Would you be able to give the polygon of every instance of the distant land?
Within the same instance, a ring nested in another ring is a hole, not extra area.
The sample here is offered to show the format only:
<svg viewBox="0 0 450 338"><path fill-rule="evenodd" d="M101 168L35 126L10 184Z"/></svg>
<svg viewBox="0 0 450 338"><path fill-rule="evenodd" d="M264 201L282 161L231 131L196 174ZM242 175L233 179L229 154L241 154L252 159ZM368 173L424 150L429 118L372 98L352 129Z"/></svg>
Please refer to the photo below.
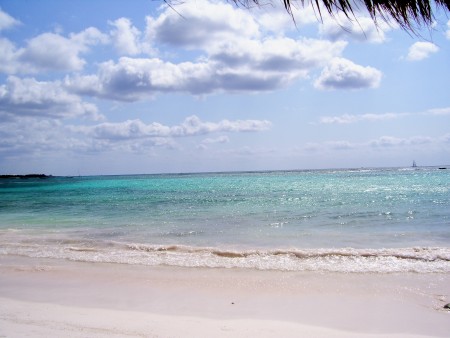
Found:
<svg viewBox="0 0 450 338"><path fill-rule="evenodd" d="M24 175L0 175L0 179L26 179L35 178L39 178L43 179L52 177L51 175L39 174L28 174Z"/></svg>

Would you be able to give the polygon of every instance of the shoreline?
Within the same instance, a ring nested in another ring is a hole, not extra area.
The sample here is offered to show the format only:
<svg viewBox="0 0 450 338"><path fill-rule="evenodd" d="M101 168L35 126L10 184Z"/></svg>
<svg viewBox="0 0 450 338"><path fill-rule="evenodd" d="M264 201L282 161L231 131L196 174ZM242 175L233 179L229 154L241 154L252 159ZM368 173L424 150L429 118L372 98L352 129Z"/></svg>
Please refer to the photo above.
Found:
<svg viewBox="0 0 450 338"><path fill-rule="evenodd" d="M44 259L13 256L0 256L0 337L14 337L28 334L33 337L56 336L78 337L135 336L173 337L230 336L243 337L257 335L264 337L286 336L333 337L395 336L402 337L446 337L450 329L450 313L442 308L450 299L450 274L435 273L427 274L403 273L394 274L264 271L244 269L181 268L177 267L75 262L53 259Z"/></svg>

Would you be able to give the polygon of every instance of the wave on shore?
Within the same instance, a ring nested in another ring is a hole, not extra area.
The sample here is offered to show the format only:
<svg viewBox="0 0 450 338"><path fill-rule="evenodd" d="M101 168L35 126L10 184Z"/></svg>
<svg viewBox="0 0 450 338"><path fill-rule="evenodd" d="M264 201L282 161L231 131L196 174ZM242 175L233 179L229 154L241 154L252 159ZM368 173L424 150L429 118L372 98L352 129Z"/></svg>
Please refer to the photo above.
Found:
<svg viewBox="0 0 450 338"><path fill-rule="evenodd" d="M162 265L185 267L216 268L239 268L265 270L292 271L311 271L357 273L393 273L404 272L427 273L450 273L450 248L438 247L421 247L378 249L335 248L319 249L238 249L211 247L201 247L181 245L154 245L135 243L128 243L109 241L92 241L48 238L40 241L1 241L0 254L5 255L20 255L30 257L64 259L76 261L104 263L134 264L155 266Z"/></svg>

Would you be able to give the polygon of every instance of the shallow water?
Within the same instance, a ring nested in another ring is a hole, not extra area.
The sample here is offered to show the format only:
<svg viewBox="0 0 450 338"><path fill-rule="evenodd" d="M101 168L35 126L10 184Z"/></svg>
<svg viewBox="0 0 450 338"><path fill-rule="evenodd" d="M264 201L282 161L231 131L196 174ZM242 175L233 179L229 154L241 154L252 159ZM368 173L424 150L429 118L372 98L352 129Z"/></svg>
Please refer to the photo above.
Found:
<svg viewBox="0 0 450 338"><path fill-rule="evenodd" d="M406 169L393 168L389 169L372 169L186 174L80 177L55 177L46 179L0 180L0 254L17 254L35 257L50 257L76 260L135 264L255 268L259 269L364 272L394 272L405 271L428 272L450 272L450 171L434 168Z"/></svg>

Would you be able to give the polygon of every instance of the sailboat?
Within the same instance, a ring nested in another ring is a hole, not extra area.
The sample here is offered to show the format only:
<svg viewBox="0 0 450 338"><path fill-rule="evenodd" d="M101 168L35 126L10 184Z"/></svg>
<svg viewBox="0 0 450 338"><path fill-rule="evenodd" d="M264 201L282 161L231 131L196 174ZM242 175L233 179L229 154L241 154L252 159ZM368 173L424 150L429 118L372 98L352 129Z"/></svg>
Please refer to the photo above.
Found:
<svg viewBox="0 0 450 338"><path fill-rule="evenodd" d="M417 168L417 165L415 160L413 160L412 168L413 166L413 168Z"/></svg>

